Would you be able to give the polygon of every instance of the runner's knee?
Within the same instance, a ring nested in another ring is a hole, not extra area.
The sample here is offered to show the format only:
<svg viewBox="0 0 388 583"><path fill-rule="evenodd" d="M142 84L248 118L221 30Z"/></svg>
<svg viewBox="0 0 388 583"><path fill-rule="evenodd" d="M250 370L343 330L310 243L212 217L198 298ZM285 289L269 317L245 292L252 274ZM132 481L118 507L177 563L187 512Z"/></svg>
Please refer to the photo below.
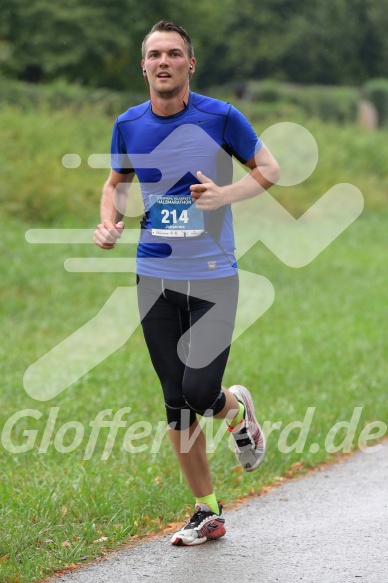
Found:
<svg viewBox="0 0 388 583"><path fill-rule="evenodd" d="M183 394L188 406L200 415L211 416L215 415L221 411L225 405L225 396L221 389L221 384L219 378L206 377L203 373L203 369L198 369L198 371L190 371L190 374L185 375L183 383Z"/></svg>
<svg viewBox="0 0 388 583"><path fill-rule="evenodd" d="M187 407L180 409L174 409L165 404L168 424L171 429L180 430L186 430L193 424L196 419L196 415L194 411Z"/></svg>

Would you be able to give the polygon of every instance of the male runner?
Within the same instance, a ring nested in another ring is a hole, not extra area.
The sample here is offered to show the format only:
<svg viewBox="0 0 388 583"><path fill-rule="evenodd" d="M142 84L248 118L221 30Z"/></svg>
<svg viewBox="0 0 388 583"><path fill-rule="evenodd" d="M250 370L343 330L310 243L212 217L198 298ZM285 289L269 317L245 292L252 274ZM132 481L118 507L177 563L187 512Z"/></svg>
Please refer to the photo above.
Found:
<svg viewBox="0 0 388 583"><path fill-rule="evenodd" d="M234 326L238 292L238 273L235 259L231 204L260 194L279 179L278 164L242 114L229 104L191 92L188 85L196 66L192 44L186 31L170 21L163 20L154 25L143 41L141 62L144 76L149 85L150 100L123 113L114 124L111 149L112 169L103 189L101 204L101 219L94 236L95 243L105 249L112 249L122 233L124 211L117 203L136 175L140 182L145 208L137 254L138 302L144 335L152 362L162 386L172 446L195 499L195 512L185 527L174 535L171 542L175 545L196 545L225 535L224 516L215 494L206 453L205 437L197 420L197 414L225 419L234 438L236 456L245 471L254 471L265 456L265 438L255 417L254 407L249 391L243 386L222 387L222 380L227 361ZM232 155L248 167L249 173L241 180L232 184Z"/></svg>

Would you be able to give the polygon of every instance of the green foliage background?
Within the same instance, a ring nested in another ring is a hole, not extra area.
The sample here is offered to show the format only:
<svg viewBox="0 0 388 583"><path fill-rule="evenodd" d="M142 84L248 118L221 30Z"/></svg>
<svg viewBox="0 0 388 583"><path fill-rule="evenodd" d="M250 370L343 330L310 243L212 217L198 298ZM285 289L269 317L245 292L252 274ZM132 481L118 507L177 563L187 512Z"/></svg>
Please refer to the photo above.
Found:
<svg viewBox="0 0 388 583"><path fill-rule="evenodd" d="M59 3L48 0L2 0L0 31L0 71L14 78L32 81L49 81L59 77L80 84L138 91L143 82L140 70L140 41L157 20L168 17L186 28L193 39L200 62L196 72L197 84L201 87L228 82L271 77L279 80L306 83L360 85L370 78L387 76L388 49L388 0L335 0L325 3L320 0L226 0L210 3L206 0L166 0L162 3L156 0L117 0L113 3L106 0L63 0Z"/></svg>

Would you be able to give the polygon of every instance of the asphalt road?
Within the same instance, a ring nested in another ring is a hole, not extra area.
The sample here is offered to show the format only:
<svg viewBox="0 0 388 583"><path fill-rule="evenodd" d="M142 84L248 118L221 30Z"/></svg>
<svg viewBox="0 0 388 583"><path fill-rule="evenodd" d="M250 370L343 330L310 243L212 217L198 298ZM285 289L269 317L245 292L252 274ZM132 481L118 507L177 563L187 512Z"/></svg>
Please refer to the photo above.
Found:
<svg viewBox="0 0 388 583"><path fill-rule="evenodd" d="M369 454L360 452L339 462L299 479L287 482L261 497L251 499L235 510L226 511L227 534L221 539L195 547L175 547L170 545L170 535L160 537L112 555L105 560L56 578L59 583L200 583L295 583L300 581L310 583L388 583L388 442L377 451Z"/></svg>

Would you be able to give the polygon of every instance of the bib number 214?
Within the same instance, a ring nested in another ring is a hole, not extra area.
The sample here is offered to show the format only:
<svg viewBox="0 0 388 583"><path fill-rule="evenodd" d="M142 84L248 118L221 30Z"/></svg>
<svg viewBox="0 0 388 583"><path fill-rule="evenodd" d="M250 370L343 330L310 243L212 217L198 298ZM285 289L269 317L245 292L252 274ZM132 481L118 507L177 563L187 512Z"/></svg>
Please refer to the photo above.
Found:
<svg viewBox="0 0 388 583"><path fill-rule="evenodd" d="M172 196L166 195L162 196L150 195L150 206L151 234L162 237L194 237L200 235L204 232L204 220L202 211L198 210L189 195L176 195Z"/></svg>
<svg viewBox="0 0 388 583"><path fill-rule="evenodd" d="M178 218L178 213L176 209L170 210L166 209L162 209L161 213L162 217L162 221L161 222L165 224L172 224L170 223L176 224L179 222L186 224L189 222L188 211L186 210L182 210L179 215L179 217Z"/></svg>

